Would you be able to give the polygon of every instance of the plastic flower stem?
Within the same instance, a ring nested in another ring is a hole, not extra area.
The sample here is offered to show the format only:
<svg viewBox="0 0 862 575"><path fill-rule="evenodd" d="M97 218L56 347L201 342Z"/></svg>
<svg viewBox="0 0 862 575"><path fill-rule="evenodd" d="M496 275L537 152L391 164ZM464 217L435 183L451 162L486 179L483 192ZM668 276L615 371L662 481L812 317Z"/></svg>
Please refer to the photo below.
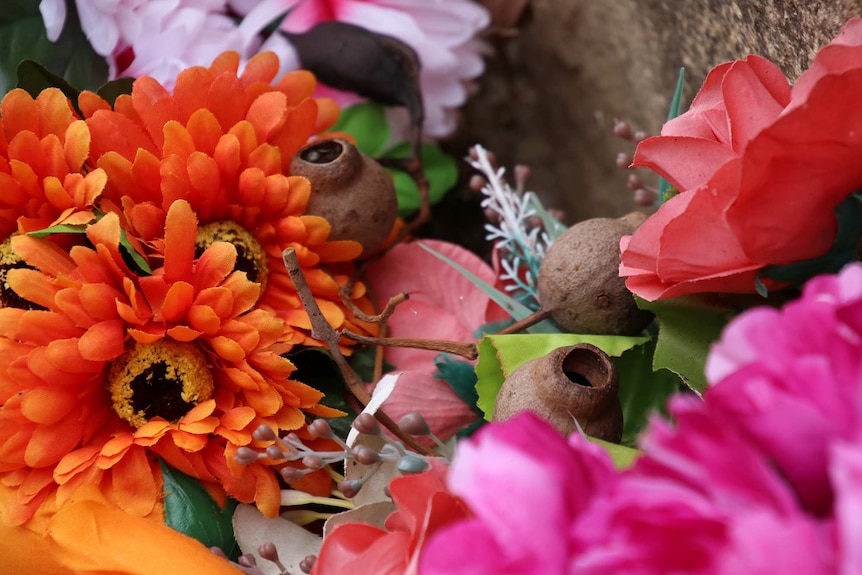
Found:
<svg viewBox="0 0 862 575"><path fill-rule="evenodd" d="M308 314L312 327L312 337L325 344L343 375L350 391L363 405L367 404L371 398L362 381L346 360L338 345L340 337L324 317L314 297L303 273L294 249L289 247L283 251L283 260L285 267ZM426 455L438 455L435 451L418 442L414 438L403 432L393 420L380 409L373 415L377 420L397 437L417 452Z"/></svg>
<svg viewBox="0 0 862 575"><path fill-rule="evenodd" d="M340 331L341 335L358 342L370 345L376 345L392 347L402 347L435 351L450 353L472 360L478 358L478 353L475 344L465 344L460 342L439 340L434 340L415 338L382 338L367 336L362 336L345 329Z"/></svg>

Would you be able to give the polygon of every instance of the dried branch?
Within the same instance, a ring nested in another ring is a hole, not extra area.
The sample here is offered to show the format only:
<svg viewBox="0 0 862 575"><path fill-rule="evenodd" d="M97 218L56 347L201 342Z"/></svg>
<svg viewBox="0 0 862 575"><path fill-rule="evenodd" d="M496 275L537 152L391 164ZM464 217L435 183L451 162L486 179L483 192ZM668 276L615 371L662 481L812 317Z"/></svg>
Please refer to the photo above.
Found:
<svg viewBox="0 0 862 575"><path fill-rule="evenodd" d="M312 327L312 337L325 344L343 375L351 393L364 405L370 401L370 395L361 379L351 367L342 353L338 344L341 337L326 320L314 297L303 273L294 249L289 247L283 251L283 260L285 267L308 314ZM403 432L393 420L380 409L375 414L376 419L403 443L421 454L434 456L438 455L435 451L418 442L415 438Z"/></svg>
<svg viewBox="0 0 862 575"><path fill-rule="evenodd" d="M455 354L470 360L475 360L478 356L476 345L472 343L468 344L452 341L423 339L417 338L386 338L366 336L356 334L347 330L340 330L342 335L352 340L365 344L392 347L402 347L443 352Z"/></svg>
<svg viewBox="0 0 862 575"><path fill-rule="evenodd" d="M545 309L539 309L526 317L513 323L497 332L493 335L503 335L519 333L548 318L551 316L551 310Z"/></svg>

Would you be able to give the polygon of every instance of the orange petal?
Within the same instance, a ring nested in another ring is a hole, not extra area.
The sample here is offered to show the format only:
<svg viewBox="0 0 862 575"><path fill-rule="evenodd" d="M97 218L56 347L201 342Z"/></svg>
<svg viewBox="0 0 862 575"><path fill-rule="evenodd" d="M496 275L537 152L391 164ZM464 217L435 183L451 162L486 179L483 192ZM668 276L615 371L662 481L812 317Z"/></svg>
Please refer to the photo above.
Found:
<svg viewBox="0 0 862 575"><path fill-rule="evenodd" d="M185 201L177 201L172 203L168 211L165 224L165 252L164 279L169 283L184 279L189 276L194 258L195 245L194 245L197 232L197 219L190 205Z"/></svg>
<svg viewBox="0 0 862 575"><path fill-rule="evenodd" d="M147 452L144 448L133 447L112 468L111 473L112 499L116 501L122 509L128 513L141 517L147 516L152 512L162 492L154 475L158 468L151 464L147 456Z"/></svg>
<svg viewBox="0 0 862 575"><path fill-rule="evenodd" d="M78 399L78 389L71 390L61 387L40 387L25 393L21 402L21 412L24 417L36 423L49 425L55 423L68 414L76 407Z"/></svg>
<svg viewBox="0 0 862 575"><path fill-rule="evenodd" d="M78 348L83 358L92 361L109 361L119 356L124 352L125 344L125 322L119 319L102 321L90 327L79 339Z"/></svg>
<svg viewBox="0 0 862 575"><path fill-rule="evenodd" d="M49 525L48 534L55 546L54 559L75 572L118 573L129 575L143 575L185 573L206 573L210 575L241 575L241 571L212 553L201 543L158 522L131 516L107 503L96 495L89 498L79 492L59 510Z"/></svg>
<svg viewBox="0 0 862 575"><path fill-rule="evenodd" d="M192 285L184 281L177 281L171 285L167 292L161 311L162 319L167 322L174 323L181 321L184 318L189 307L192 303L194 296L194 289Z"/></svg>

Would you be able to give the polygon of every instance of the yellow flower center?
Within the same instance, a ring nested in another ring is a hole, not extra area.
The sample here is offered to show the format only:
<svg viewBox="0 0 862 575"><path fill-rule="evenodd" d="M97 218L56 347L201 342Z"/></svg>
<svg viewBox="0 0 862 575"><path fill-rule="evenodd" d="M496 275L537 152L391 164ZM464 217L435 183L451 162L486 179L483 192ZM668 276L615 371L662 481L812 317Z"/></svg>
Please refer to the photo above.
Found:
<svg viewBox="0 0 862 575"><path fill-rule="evenodd" d="M207 223L199 227L195 243L196 249L196 257L200 257L207 247L218 241L227 242L233 244L237 252L236 270L245 272L249 280L261 284L261 290L265 289L268 272L267 257L262 247L255 237L243 227L232 221L225 220Z"/></svg>
<svg viewBox="0 0 862 575"><path fill-rule="evenodd" d="M12 248L10 235L0 246L0 307L25 309L30 310L34 309L43 310L45 308L18 295L11 287L8 282L8 275L11 270L16 269L28 268L32 269Z"/></svg>
<svg viewBox="0 0 862 575"><path fill-rule="evenodd" d="M160 340L149 344L135 343L132 348L111 363L108 380L108 387L111 394L114 409L119 416L137 428L157 416L175 424L196 405L211 398L213 389L213 381L206 357L195 344Z"/></svg>

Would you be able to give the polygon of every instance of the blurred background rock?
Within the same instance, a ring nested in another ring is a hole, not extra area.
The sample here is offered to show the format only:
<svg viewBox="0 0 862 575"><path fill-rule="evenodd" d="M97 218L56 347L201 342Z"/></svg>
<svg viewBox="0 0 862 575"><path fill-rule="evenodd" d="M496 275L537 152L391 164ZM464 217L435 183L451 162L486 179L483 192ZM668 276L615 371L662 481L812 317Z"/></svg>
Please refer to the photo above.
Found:
<svg viewBox="0 0 862 575"><path fill-rule="evenodd" d="M461 129L444 145L449 152L462 158L471 144L479 143L493 151L509 175L516 162L532 167L528 188L537 192L547 207L562 209L567 224L598 216L619 216L633 209L632 195L626 186L626 173L614 164L618 152L633 152L634 146L613 136L614 119L626 120L635 128L657 134L665 119L681 66L686 69L683 109L688 105L712 66L753 53L769 58L782 68L791 83L807 66L817 49L831 40L850 17L862 15L862 0L610 0L485 0L500 15L502 27L521 4L525 6L511 35L501 34L491 38L495 54L487 59L488 70L479 81L479 89L464 108ZM481 252L483 229L474 222L481 217L476 194L463 184L435 209L447 213L427 232L456 241Z"/></svg>

